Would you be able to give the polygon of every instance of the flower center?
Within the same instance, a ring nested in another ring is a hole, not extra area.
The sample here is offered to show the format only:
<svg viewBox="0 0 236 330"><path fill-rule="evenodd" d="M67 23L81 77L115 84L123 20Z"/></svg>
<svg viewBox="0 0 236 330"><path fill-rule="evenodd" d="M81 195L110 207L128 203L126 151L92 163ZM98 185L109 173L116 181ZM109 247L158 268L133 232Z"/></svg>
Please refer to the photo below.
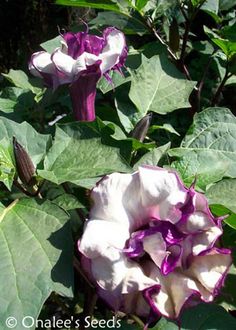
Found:
<svg viewBox="0 0 236 330"><path fill-rule="evenodd" d="M151 258L154 263L158 266L164 276L173 271L180 263L182 252L182 247L181 243L184 239L185 235L179 232L175 225L174 225L168 221L160 221L155 220L150 222L147 228L132 233L130 239L126 243L126 247L123 251L127 257L136 260L142 257L147 258Z"/></svg>

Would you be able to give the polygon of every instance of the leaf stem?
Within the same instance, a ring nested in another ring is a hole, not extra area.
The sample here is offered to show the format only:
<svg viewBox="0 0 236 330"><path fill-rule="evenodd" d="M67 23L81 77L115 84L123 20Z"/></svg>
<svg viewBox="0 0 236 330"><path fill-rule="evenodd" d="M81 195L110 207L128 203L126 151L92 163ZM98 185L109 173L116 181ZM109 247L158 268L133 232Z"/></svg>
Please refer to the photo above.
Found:
<svg viewBox="0 0 236 330"><path fill-rule="evenodd" d="M188 80L192 80L188 70L185 64L179 60L168 45L162 38L157 31L153 23L149 16L146 21L147 26L150 30L155 36L158 39L161 44L165 46L168 52L171 57L175 62L177 66L185 75Z"/></svg>
<svg viewBox="0 0 236 330"><path fill-rule="evenodd" d="M212 61L213 59L213 55L215 52L215 50L209 58L204 71L201 80L198 82L197 87L196 104L196 111L199 112L200 110L200 105L201 95L204 83L208 72Z"/></svg>
<svg viewBox="0 0 236 330"><path fill-rule="evenodd" d="M220 95L223 89L226 82L233 74L230 74L228 70L228 62L226 66L225 74L220 84L217 89L215 94L212 99L211 106L213 106L217 105L219 101Z"/></svg>
<svg viewBox="0 0 236 330"><path fill-rule="evenodd" d="M160 43L166 47L169 54L172 58L172 60L173 58L176 62L178 59L174 53L172 51L168 45L161 37L154 26L152 21L149 16L146 21L147 25L147 26L159 41Z"/></svg>

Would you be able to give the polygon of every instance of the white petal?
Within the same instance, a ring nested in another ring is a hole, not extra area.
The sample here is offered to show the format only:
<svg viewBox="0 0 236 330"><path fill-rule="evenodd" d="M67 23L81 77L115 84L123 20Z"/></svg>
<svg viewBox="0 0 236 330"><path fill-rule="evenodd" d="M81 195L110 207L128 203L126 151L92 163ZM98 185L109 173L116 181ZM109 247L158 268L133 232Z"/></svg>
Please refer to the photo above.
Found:
<svg viewBox="0 0 236 330"><path fill-rule="evenodd" d="M95 55L90 53L84 52L83 55L84 56L86 65L90 66L96 63L99 59L99 57Z"/></svg>
<svg viewBox="0 0 236 330"><path fill-rule="evenodd" d="M59 71L63 73L72 78L73 76L73 68L76 62L71 56L65 54L58 48L52 55L52 60L55 65Z"/></svg>
<svg viewBox="0 0 236 330"><path fill-rule="evenodd" d="M213 297L201 285L196 283L193 279L189 277L179 270L170 273L166 276L162 276L158 268L154 266L150 262L145 265L145 269L149 274L150 277L160 284L160 289L159 293L151 295L152 301L160 313L167 317L174 318L178 317L184 304L192 294L197 294L198 292L200 297L203 291L204 294L204 299L207 301L211 301ZM199 292L201 288L202 292Z"/></svg>
<svg viewBox="0 0 236 330"><path fill-rule="evenodd" d="M191 214L189 218L187 219L186 224L187 229L189 233L207 229L213 226L213 221L205 213L201 212L198 211Z"/></svg>
<svg viewBox="0 0 236 330"><path fill-rule="evenodd" d="M38 52L32 55L32 64L33 64L30 68L30 69L34 67L39 71L44 73L48 73L50 74L55 72L55 69L53 64L51 60L51 56L49 53L45 52Z"/></svg>
<svg viewBox="0 0 236 330"><path fill-rule="evenodd" d="M180 218L182 213L175 207L186 201L187 191L177 177L174 172L169 172L160 168L154 167L139 167L139 171L141 187L142 200L144 207L150 207L150 216L156 217L162 220L168 220L175 224Z"/></svg>
<svg viewBox="0 0 236 330"><path fill-rule="evenodd" d="M210 247L222 233L222 231L219 227L215 226L214 226L201 233L197 234L193 236L193 242L192 249L193 255L197 255L203 251L204 251Z"/></svg>
<svg viewBox="0 0 236 330"><path fill-rule="evenodd" d="M112 221L120 223L130 229L135 229L142 225L140 218L141 219L145 218L145 210L142 206L141 202L140 193L139 177L138 172L131 174L126 174L114 173L103 178L101 182L94 188L91 194L94 203L90 213L90 218Z"/></svg>
<svg viewBox="0 0 236 330"><path fill-rule="evenodd" d="M106 39L107 43L99 57L102 61L101 66L101 72L104 73L111 69L111 68L119 62L119 58L125 46L125 41L123 33L115 29L108 34Z"/></svg>
<svg viewBox="0 0 236 330"><path fill-rule="evenodd" d="M164 259L167 253L166 250L166 245L161 234L159 233L155 233L154 235L150 235L144 238L143 241L143 245L144 249L150 256L156 265L160 268L161 268L162 262Z"/></svg>
<svg viewBox="0 0 236 330"><path fill-rule="evenodd" d="M198 256L193 258L189 272L193 278L196 278L206 289L212 293L219 283L222 277L229 267L232 259L229 254L214 253L216 254L211 254L203 256Z"/></svg>
<svg viewBox="0 0 236 330"><path fill-rule="evenodd" d="M104 289L111 291L116 290L121 294L124 294L135 291L140 291L155 284L153 280L146 276L144 274L141 268L137 263L128 261L126 257L120 252L116 249L110 247L104 252L103 256L95 258L91 260L91 267L93 275L99 286Z"/></svg>
<svg viewBox="0 0 236 330"><path fill-rule="evenodd" d="M104 254L106 250L110 247L114 247L118 251L124 248L126 240L129 238L129 233L128 228L123 226L118 223L108 221L96 220L89 220L85 226L84 233L80 242L79 250L87 257L92 259Z"/></svg>

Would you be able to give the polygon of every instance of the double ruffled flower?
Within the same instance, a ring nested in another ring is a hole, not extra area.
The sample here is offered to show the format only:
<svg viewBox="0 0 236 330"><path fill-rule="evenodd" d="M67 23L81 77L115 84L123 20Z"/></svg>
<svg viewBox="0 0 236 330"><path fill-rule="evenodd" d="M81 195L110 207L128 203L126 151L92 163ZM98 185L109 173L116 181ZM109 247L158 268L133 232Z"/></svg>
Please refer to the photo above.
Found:
<svg viewBox="0 0 236 330"><path fill-rule="evenodd" d="M124 34L112 26L104 30L102 37L90 35L86 32L81 32L75 33L69 32L64 34L63 37L61 48L56 48L52 54L42 51L34 53L31 58L29 65L29 69L33 75L43 78L46 85L55 89L60 85L65 84L70 84L70 92L74 113L77 120L84 121L93 121L95 118L95 110L94 106L96 93L96 84L103 74L107 79L111 81L109 74L109 70L116 70L120 71L127 57L127 49Z"/></svg>
<svg viewBox="0 0 236 330"><path fill-rule="evenodd" d="M221 223L222 219L216 218L210 212L206 198L201 194L195 191L193 186L188 189L183 184L175 172L162 169L157 167L143 166L136 172L132 174L126 174L114 173L103 178L92 191L91 196L93 203L89 219L85 225L84 232L79 247L83 267L90 279L97 287L99 295L114 309L146 317L153 315L161 315L174 319L178 318L183 306L189 306L201 301L211 302L218 293L223 284L228 269L231 264L231 257L230 250L218 247L216 243L222 232Z"/></svg>

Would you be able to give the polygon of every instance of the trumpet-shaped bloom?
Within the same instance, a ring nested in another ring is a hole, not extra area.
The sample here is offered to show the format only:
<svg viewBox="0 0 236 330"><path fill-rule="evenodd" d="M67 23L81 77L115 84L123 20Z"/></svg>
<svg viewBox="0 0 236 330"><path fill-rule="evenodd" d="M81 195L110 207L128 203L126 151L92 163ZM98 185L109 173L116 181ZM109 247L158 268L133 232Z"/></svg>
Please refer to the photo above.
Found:
<svg viewBox="0 0 236 330"><path fill-rule="evenodd" d="M228 269L231 264L230 250L217 247L216 242L222 232L221 223L222 219L216 218L210 212L207 201L203 194L196 192L193 187L186 188L175 172L156 167L144 166L132 174L126 174L114 173L103 178L92 191L91 195L93 203L89 219L85 225L84 232L79 247L83 267L90 279L97 286L99 294L113 309L148 317L152 313L174 319L178 317L184 305L188 306L202 301L211 302L218 293L223 283Z"/></svg>
<svg viewBox="0 0 236 330"><path fill-rule="evenodd" d="M104 30L102 37L90 35L86 32L81 32L75 33L69 32L64 34L61 44L61 48L56 48L52 54L45 51L36 52L31 57L29 68L33 75L43 78L46 85L55 89L60 85L65 84L70 84L70 92L74 113L77 120L88 121L93 121L95 118L95 110L94 106L96 93L96 85L98 81L103 75L110 81L109 70L116 70L120 71L121 67L123 66L127 56L127 50L125 38L122 32L113 27L110 27Z"/></svg>

